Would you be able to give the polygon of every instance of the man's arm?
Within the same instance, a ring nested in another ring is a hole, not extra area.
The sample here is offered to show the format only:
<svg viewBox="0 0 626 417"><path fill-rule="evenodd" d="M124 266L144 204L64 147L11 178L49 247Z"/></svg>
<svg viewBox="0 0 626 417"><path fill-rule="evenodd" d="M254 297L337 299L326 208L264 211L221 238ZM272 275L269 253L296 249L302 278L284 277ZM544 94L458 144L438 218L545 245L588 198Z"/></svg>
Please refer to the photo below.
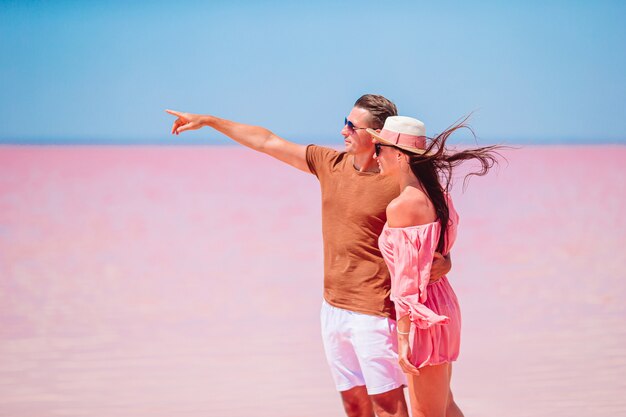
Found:
<svg viewBox="0 0 626 417"><path fill-rule="evenodd" d="M306 146L290 142L276 135L267 129L262 127L243 124L208 115L201 115L181 112L170 110L166 110L166 112L178 118L173 122L172 133L177 135L188 130L195 130L207 126L212 128L224 134L239 143L254 150L267 154L273 157L305 172L310 173L306 159Z"/></svg>
<svg viewBox="0 0 626 417"><path fill-rule="evenodd" d="M438 280L448 273L451 269L451 258L450 254L443 256L439 253L435 252L430 274L430 283L434 282Z"/></svg>

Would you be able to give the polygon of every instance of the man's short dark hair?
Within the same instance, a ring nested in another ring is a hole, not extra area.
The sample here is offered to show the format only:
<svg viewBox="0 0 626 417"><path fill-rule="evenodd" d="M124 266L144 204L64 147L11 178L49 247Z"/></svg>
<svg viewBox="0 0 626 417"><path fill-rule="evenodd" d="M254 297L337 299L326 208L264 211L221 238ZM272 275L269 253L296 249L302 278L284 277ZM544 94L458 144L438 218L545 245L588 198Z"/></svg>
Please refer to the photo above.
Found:
<svg viewBox="0 0 626 417"><path fill-rule="evenodd" d="M371 128L376 129L380 129L382 128L387 117L398 115L396 105L382 95L366 94L362 96L355 102L354 107L365 109L372 115Z"/></svg>

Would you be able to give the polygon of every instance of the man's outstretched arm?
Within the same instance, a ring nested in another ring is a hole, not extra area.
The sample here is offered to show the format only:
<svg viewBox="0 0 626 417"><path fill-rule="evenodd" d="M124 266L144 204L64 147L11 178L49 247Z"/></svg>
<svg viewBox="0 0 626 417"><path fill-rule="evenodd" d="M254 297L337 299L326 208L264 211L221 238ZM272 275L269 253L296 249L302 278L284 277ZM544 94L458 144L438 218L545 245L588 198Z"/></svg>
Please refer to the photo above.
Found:
<svg viewBox="0 0 626 417"><path fill-rule="evenodd" d="M237 142L252 149L269 155L305 172L310 173L306 159L306 146L290 142L276 135L267 129L262 127L243 124L223 119L209 115L201 115L181 112L170 110L166 110L166 112L178 118L173 122L172 133L177 135L188 130L196 130L206 126L210 127L222 133Z"/></svg>

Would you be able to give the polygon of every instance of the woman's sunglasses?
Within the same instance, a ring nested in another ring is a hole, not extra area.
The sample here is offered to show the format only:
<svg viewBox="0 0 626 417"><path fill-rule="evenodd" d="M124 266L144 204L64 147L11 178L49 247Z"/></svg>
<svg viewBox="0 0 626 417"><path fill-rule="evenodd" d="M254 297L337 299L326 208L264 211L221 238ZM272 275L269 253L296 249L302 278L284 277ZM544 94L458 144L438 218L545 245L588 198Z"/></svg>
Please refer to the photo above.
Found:
<svg viewBox="0 0 626 417"><path fill-rule="evenodd" d="M378 157L380 154L382 147L396 147L392 145L382 144L377 142L377 143L374 144L375 152L376 157Z"/></svg>

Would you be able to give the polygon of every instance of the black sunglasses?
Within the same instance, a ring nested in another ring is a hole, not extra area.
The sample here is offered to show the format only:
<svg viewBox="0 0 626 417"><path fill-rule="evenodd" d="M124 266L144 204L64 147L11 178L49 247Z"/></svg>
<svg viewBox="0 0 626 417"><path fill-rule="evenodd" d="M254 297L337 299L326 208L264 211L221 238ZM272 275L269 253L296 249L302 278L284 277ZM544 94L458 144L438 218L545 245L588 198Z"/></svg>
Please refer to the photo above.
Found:
<svg viewBox="0 0 626 417"><path fill-rule="evenodd" d="M359 130L366 129L368 128L362 127L357 127L350 121L346 118L344 118L344 126L347 126L350 131L354 131Z"/></svg>
<svg viewBox="0 0 626 417"><path fill-rule="evenodd" d="M394 148L396 147L392 145L382 144L377 142L377 143L374 144L375 152L376 157L378 157L380 154L382 147L390 147Z"/></svg>

